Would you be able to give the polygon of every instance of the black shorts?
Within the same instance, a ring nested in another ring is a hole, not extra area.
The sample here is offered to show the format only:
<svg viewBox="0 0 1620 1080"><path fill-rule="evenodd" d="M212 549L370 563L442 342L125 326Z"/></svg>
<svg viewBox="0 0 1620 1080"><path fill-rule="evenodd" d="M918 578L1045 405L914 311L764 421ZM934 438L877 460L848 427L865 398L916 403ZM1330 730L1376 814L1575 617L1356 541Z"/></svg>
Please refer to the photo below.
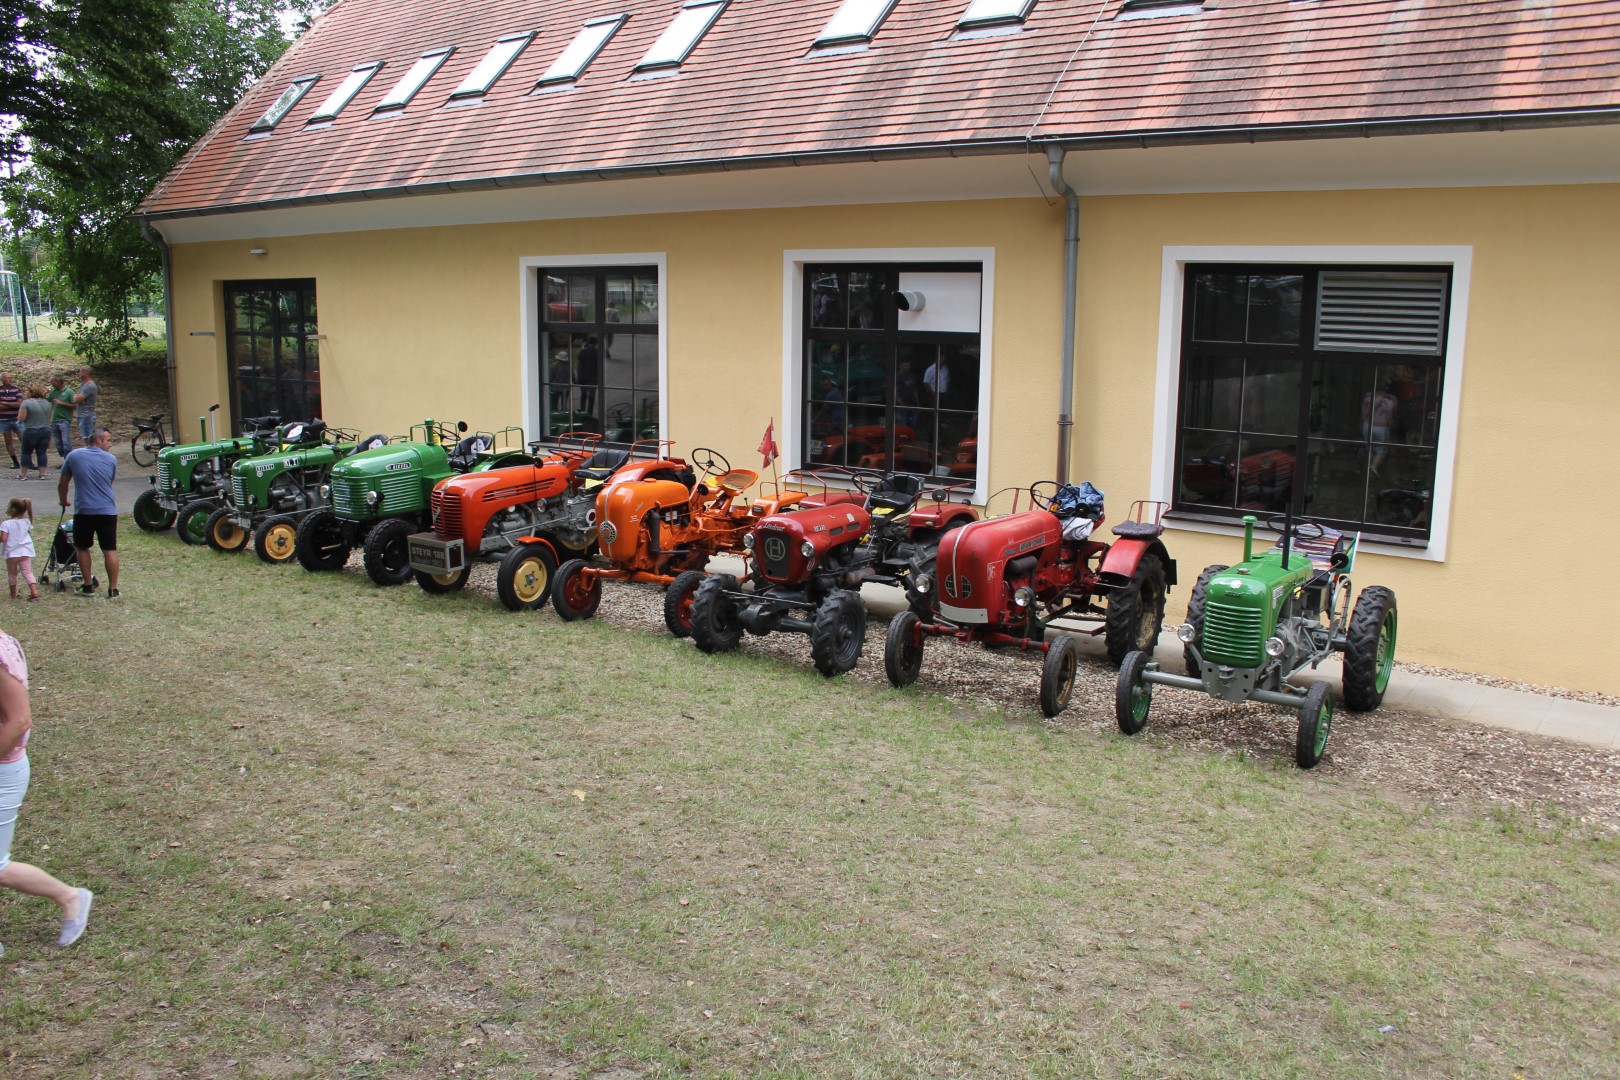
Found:
<svg viewBox="0 0 1620 1080"><path fill-rule="evenodd" d="M89 549L92 545L92 537L103 552L117 551L116 529L118 520L116 515L86 514L76 514L73 520L73 542L77 549Z"/></svg>

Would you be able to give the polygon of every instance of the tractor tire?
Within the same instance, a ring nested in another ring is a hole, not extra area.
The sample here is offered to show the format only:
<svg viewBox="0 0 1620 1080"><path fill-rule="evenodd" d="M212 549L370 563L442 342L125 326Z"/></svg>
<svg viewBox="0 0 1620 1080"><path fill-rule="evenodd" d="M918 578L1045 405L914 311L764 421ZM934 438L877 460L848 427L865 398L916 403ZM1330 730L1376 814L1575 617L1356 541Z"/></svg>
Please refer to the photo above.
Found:
<svg viewBox="0 0 1620 1080"><path fill-rule="evenodd" d="M679 574L667 589L664 600L664 617L666 626L676 638L691 637L693 622L692 606L694 594L708 576L701 570L688 570Z"/></svg>
<svg viewBox="0 0 1620 1080"><path fill-rule="evenodd" d="M852 590L840 589L832 592L817 609L811 631L812 659L818 671L828 678L851 671L858 662L863 647L867 621L867 612L859 593Z"/></svg>
<svg viewBox="0 0 1620 1080"><path fill-rule="evenodd" d="M1110 662L1120 664L1130 651L1142 651L1152 656L1163 624L1167 590L1164 566L1156 555L1144 553L1128 585L1110 596L1105 627L1105 645Z"/></svg>
<svg viewBox="0 0 1620 1080"><path fill-rule="evenodd" d="M1356 602L1348 627L1343 655L1343 699L1347 709L1358 712L1376 709L1383 700L1393 667L1398 625L1396 598L1392 590L1381 586L1370 586L1362 591Z"/></svg>
<svg viewBox="0 0 1620 1080"><path fill-rule="evenodd" d="M1040 690L1040 704L1043 715L1049 718L1057 716L1067 707L1075 685L1078 662L1078 650L1074 638L1067 634L1062 634L1049 647L1043 665Z"/></svg>
<svg viewBox="0 0 1620 1080"><path fill-rule="evenodd" d="M1202 647L1202 634L1203 612L1208 585L1213 576L1228 569L1225 564L1214 564L1205 568L1199 576L1191 592L1188 605L1186 621L1194 627L1192 646ZM1202 678L1202 670L1191 649L1184 648L1183 653L1186 673L1193 678Z"/></svg>
<svg viewBox="0 0 1620 1080"><path fill-rule="evenodd" d="M1333 710L1333 698L1327 682L1317 682L1310 687L1300 707L1298 732L1296 744L1296 764L1303 769L1313 768L1322 758L1330 732Z"/></svg>
<svg viewBox="0 0 1620 1080"><path fill-rule="evenodd" d="M412 569L412 574L417 585L425 592L436 595L452 593L462 590L469 579L472 567L469 563L459 571L454 571L443 574L432 574Z"/></svg>
<svg viewBox="0 0 1620 1080"><path fill-rule="evenodd" d="M134 522L142 532L159 532L167 530L175 524L176 514L165 509L158 503L158 496L155 489L149 488L136 497L133 508Z"/></svg>
<svg viewBox="0 0 1620 1080"><path fill-rule="evenodd" d="M1126 655L1120 667L1116 689L1116 719L1120 731L1127 736L1136 735L1145 728L1151 703L1152 685L1143 680L1142 675L1150 659L1149 654L1141 651L1132 651Z"/></svg>
<svg viewBox="0 0 1620 1080"><path fill-rule="evenodd" d="M176 533L183 542L192 545L204 545L207 539L206 521L218 506L213 500L204 499L192 501L184 505L177 515L175 523Z"/></svg>
<svg viewBox="0 0 1620 1080"><path fill-rule="evenodd" d="M331 572L340 570L348 560L352 546L346 541L343 524L331 510L321 510L306 516L297 528L295 540L295 556L305 570L311 572Z"/></svg>
<svg viewBox="0 0 1620 1080"><path fill-rule="evenodd" d="M363 548L364 565L369 578L380 587L400 585L410 580L413 572L409 562L408 538L413 528L412 523L400 518L389 518L377 523L367 534Z"/></svg>
<svg viewBox="0 0 1620 1080"><path fill-rule="evenodd" d="M550 550L543 544L527 543L517 545L503 557L497 572L497 593L501 603L509 611L518 612L540 608L550 599L556 576L557 564Z"/></svg>
<svg viewBox="0 0 1620 1080"><path fill-rule="evenodd" d="M594 616L600 604L602 591L600 578L585 575L586 563L582 558L566 561L558 570L552 587L551 600L554 609L562 620L573 621L588 619Z"/></svg>
<svg viewBox="0 0 1620 1080"><path fill-rule="evenodd" d="M255 553L261 561L271 564L283 564L293 559L297 549L298 521L292 515L279 515L263 521L254 534L253 543Z"/></svg>
<svg viewBox="0 0 1620 1080"><path fill-rule="evenodd" d="M213 511L207 519L204 528L207 546L217 552L228 554L240 552L246 547L251 538L251 534L237 525L234 519L234 509L222 507Z"/></svg>
<svg viewBox="0 0 1620 1080"><path fill-rule="evenodd" d="M696 646L702 651L709 654L736 650L744 631L738 619L736 603L727 591L737 588L737 578L727 574L717 574L703 580L694 593L691 605L691 635Z"/></svg>
<svg viewBox="0 0 1620 1080"><path fill-rule="evenodd" d="M916 681L921 671L926 640L917 630L922 621L914 611L904 611L891 620L886 634L884 661L885 672L891 685L898 688L910 685Z"/></svg>

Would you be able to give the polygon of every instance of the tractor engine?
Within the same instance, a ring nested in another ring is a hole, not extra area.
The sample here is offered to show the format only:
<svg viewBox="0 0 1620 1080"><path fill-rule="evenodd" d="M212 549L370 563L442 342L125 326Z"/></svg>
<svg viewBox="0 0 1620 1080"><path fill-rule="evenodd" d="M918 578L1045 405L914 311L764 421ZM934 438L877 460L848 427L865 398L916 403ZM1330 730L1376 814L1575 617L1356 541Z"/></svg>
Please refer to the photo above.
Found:
<svg viewBox="0 0 1620 1080"><path fill-rule="evenodd" d="M635 562L644 541L653 552L668 550L661 541L661 525L677 526L689 523L691 490L684 484L673 480L649 479L612 484L604 489L597 502L598 538L602 554L615 562Z"/></svg>
<svg viewBox="0 0 1620 1080"><path fill-rule="evenodd" d="M760 576L773 585L797 586L806 582L819 568L836 569L845 562L835 553L860 540L871 527L871 514L853 503L816 507L768 517L762 520L751 536L753 557Z"/></svg>
<svg viewBox="0 0 1620 1080"><path fill-rule="evenodd" d="M1050 570L1061 542L1061 524L1055 516L1041 509L1004 517L973 522L944 534L937 556L938 608L946 618L963 625L1016 626L1030 622L1026 612L1033 608L1044 583L1043 572Z"/></svg>

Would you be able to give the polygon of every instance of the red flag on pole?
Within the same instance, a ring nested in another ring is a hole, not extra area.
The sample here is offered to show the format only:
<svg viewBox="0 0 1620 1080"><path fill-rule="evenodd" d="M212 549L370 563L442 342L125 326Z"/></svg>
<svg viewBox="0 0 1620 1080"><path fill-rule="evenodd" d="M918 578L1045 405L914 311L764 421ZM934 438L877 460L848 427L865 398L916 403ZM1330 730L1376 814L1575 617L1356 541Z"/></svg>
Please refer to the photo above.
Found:
<svg viewBox="0 0 1620 1080"><path fill-rule="evenodd" d="M762 467L768 467L779 455L779 448L774 439L774 416L768 424L758 448L764 459Z"/></svg>

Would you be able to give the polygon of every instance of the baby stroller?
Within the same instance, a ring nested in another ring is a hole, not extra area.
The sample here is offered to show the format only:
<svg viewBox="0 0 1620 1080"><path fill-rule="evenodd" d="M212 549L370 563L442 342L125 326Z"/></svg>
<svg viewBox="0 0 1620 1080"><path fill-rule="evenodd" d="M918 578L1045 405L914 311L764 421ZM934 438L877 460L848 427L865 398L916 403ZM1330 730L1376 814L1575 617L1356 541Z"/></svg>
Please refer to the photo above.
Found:
<svg viewBox="0 0 1620 1080"><path fill-rule="evenodd" d="M39 584L49 585L54 574L56 582L55 587L57 592L66 592L71 584L81 586L83 581L71 535L73 520L65 518L65 508L51 540L46 561L39 575ZM92 590L99 586L99 580L92 574L91 583Z"/></svg>

